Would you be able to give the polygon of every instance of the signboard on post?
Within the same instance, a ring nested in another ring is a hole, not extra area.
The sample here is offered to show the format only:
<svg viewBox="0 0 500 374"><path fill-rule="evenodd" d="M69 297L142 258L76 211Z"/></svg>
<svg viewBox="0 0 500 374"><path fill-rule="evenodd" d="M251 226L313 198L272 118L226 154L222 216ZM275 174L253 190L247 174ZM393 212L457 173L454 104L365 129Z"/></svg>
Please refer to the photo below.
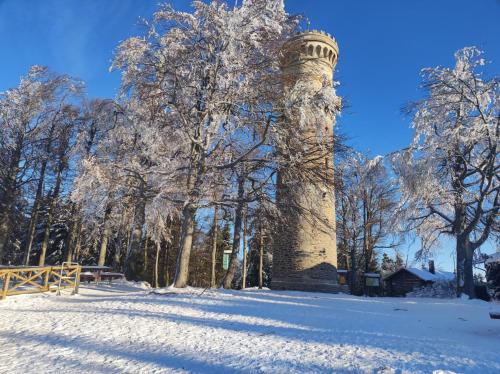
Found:
<svg viewBox="0 0 500 374"><path fill-rule="evenodd" d="M224 270L228 270L229 268L229 264L230 254L233 252L230 250L224 250L223 257L223 268Z"/></svg>
<svg viewBox="0 0 500 374"><path fill-rule="evenodd" d="M364 291L365 295L369 296L373 296L378 294L380 290L380 278L381 278L380 274L376 273L363 273L365 281Z"/></svg>

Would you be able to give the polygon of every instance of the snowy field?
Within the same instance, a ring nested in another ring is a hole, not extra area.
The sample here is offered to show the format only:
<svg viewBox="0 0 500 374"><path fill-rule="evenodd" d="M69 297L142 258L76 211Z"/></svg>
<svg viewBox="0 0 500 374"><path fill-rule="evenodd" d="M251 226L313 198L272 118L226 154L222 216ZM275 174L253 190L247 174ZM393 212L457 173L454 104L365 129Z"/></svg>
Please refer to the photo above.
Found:
<svg viewBox="0 0 500 374"><path fill-rule="evenodd" d="M489 304L479 301L376 298L364 298L342 295L249 290L243 291L222 291L191 289L175 294L165 290L161 296L132 284L117 286L83 287L79 296L46 294L12 297L0 302L0 373L166 373L173 372L218 373L417 373L500 373L500 321L489 320L488 314Z"/></svg>

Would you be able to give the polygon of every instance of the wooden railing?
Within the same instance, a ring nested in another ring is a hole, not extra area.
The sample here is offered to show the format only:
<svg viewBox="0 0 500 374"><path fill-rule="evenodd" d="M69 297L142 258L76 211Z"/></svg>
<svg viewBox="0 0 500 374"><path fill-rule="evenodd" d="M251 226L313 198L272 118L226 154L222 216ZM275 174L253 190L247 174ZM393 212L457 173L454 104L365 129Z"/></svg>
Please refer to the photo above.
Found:
<svg viewBox="0 0 500 374"><path fill-rule="evenodd" d="M47 292L50 291L57 291L64 288L73 288L73 293L78 293L78 289L80 280L81 266L76 264L74 265L66 265L38 267L0 267L0 300L12 295Z"/></svg>

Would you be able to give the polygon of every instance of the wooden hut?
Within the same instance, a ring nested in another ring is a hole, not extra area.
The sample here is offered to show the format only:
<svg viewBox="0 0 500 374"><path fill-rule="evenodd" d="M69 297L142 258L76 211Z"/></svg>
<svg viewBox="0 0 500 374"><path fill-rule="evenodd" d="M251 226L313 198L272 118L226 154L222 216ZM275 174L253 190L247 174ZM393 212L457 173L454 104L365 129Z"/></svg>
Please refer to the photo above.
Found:
<svg viewBox="0 0 500 374"><path fill-rule="evenodd" d="M384 278L385 288L387 296L392 296L396 297L400 296L404 296L409 292L411 292L417 288L423 287L431 284L439 280L446 280L450 281L454 279L454 273L435 271L433 264L430 264L429 270L414 268L402 268Z"/></svg>
<svg viewBox="0 0 500 374"><path fill-rule="evenodd" d="M485 261L487 285L493 299L500 301L500 252L490 255L488 259Z"/></svg>

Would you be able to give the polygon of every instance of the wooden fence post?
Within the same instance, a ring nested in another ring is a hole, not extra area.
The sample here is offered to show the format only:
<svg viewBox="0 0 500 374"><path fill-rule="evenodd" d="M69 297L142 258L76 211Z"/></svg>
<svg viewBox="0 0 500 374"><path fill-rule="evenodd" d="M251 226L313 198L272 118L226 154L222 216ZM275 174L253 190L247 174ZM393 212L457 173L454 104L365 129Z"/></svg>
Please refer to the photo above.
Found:
<svg viewBox="0 0 500 374"><path fill-rule="evenodd" d="M10 271L7 271L7 273L5 275L3 288L2 293L0 296L0 299L4 299L7 297L7 293L9 288L10 280L10 275L11 275Z"/></svg>
<svg viewBox="0 0 500 374"><path fill-rule="evenodd" d="M79 290L80 279L81 267L80 265L77 265L76 275L75 277L75 281L74 294L78 294Z"/></svg>
<svg viewBox="0 0 500 374"><path fill-rule="evenodd" d="M44 284L44 289L47 291L51 290L50 289L49 283L49 279L51 271L51 269L50 267L45 269Z"/></svg>

